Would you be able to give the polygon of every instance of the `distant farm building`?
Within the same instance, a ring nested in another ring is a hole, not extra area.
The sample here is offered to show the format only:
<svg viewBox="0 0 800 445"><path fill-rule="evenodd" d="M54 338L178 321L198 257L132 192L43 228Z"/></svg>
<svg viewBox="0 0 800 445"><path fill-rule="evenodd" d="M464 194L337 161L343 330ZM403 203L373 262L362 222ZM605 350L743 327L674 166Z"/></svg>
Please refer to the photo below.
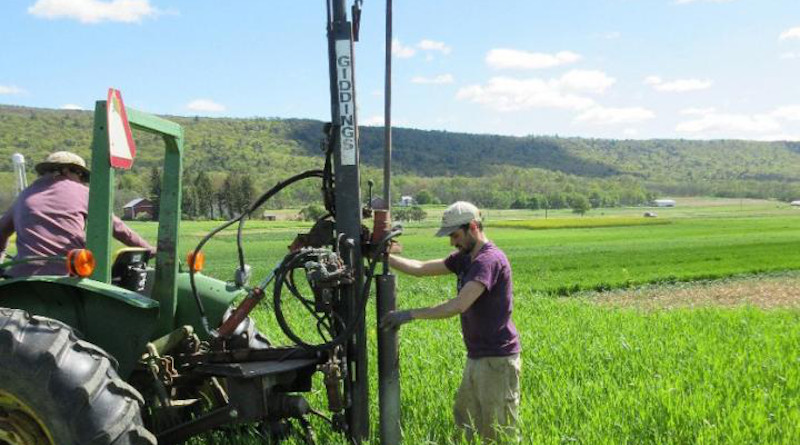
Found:
<svg viewBox="0 0 800 445"><path fill-rule="evenodd" d="M791 202L791 206L793 206L800 207L800 200L796 200Z"/></svg>
<svg viewBox="0 0 800 445"><path fill-rule="evenodd" d="M674 207L677 205L676 204L675 200L667 199L656 199L658 200L654 200L654 205L657 207Z"/></svg>
<svg viewBox="0 0 800 445"><path fill-rule="evenodd" d="M400 202L399 205L404 207L411 206L414 204L414 200L412 196L406 196L401 196Z"/></svg>
<svg viewBox="0 0 800 445"><path fill-rule="evenodd" d="M138 198L129 202L123 206L123 219L132 220L145 214L152 218L154 213L154 207L151 201L145 198Z"/></svg>

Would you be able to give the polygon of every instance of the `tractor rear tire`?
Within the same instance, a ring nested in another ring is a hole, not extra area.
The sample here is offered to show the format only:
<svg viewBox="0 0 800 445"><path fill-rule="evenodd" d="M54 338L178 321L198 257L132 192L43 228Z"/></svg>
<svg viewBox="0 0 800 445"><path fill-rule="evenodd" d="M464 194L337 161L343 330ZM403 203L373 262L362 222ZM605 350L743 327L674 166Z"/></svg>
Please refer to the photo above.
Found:
<svg viewBox="0 0 800 445"><path fill-rule="evenodd" d="M0 308L0 444L31 443L53 445L156 445L156 439L142 424L140 410L144 400L135 389L120 378L116 371L117 363L108 353L93 344L80 340L72 329L60 321L31 315L21 310Z"/></svg>

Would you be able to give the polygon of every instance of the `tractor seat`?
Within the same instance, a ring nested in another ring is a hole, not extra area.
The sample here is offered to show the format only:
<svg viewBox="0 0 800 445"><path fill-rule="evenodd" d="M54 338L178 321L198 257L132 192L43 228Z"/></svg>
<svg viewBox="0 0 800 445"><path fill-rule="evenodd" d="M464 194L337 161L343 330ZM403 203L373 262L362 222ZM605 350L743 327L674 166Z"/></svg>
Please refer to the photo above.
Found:
<svg viewBox="0 0 800 445"><path fill-rule="evenodd" d="M115 254L115 260L112 266L112 284L138 293L143 294L147 288L148 275L148 269L147 264L150 258L150 254L147 249L132 247L119 249Z"/></svg>

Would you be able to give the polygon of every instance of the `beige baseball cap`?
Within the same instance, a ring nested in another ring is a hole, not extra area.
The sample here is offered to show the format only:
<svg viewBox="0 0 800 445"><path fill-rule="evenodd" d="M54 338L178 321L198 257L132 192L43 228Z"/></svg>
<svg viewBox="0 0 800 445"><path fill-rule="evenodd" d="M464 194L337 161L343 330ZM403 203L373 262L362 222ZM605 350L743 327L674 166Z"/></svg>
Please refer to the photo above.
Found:
<svg viewBox="0 0 800 445"><path fill-rule="evenodd" d="M35 169L38 174L43 175L47 172L67 166L74 167L82 172L84 176L88 179L90 172L83 158L76 154L68 151L59 151L50 154L44 161L35 165Z"/></svg>
<svg viewBox="0 0 800 445"><path fill-rule="evenodd" d="M449 236L453 232L462 226L468 224L472 221L481 221L481 217L479 209L474 205L468 202L462 201L457 201L445 209L442 218L440 230L436 234L437 237Z"/></svg>

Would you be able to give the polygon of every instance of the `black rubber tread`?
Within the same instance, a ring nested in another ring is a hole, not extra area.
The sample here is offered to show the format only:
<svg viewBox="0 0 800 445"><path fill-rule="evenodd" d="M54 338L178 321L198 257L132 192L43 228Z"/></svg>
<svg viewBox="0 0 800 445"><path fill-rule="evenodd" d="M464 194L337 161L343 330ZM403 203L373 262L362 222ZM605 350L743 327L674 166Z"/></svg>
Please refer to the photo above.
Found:
<svg viewBox="0 0 800 445"><path fill-rule="evenodd" d="M156 438L142 426L140 410L144 402L142 397L135 389L120 378L116 371L117 362L99 347L79 339L71 328L63 323L49 318L33 316L21 310L0 308L0 385L27 403L45 423L59 445L156 445Z"/></svg>

